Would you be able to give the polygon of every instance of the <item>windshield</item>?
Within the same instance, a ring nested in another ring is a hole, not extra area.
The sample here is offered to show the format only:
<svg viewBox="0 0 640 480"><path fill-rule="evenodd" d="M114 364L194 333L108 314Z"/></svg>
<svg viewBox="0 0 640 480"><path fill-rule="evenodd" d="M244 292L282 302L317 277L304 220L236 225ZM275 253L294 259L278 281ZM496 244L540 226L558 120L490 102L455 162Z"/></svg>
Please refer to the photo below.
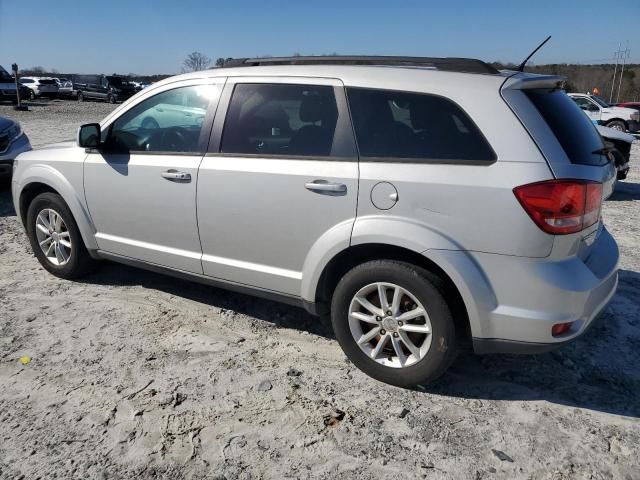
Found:
<svg viewBox="0 0 640 480"><path fill-rule="evenodd" d="M606 108L611 106L600 97L596 95L592 95L590 98L597 102L600 106Z"/></svg>

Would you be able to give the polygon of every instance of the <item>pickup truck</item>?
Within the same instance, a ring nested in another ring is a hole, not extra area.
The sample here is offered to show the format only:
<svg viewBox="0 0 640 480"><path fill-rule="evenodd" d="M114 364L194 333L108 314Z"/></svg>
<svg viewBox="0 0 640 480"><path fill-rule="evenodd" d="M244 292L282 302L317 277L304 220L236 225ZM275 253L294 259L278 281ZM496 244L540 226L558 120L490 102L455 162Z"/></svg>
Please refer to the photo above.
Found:
<svg viewBox="0 0 640 480"><path fill-rule="evenodd" d="M601 125L624 132L638 132L640 129L640 112L634 109L614 106L610 105L598 96L589 94L573 93L567 93L574 101L587 115L593 121Z"/></svg>

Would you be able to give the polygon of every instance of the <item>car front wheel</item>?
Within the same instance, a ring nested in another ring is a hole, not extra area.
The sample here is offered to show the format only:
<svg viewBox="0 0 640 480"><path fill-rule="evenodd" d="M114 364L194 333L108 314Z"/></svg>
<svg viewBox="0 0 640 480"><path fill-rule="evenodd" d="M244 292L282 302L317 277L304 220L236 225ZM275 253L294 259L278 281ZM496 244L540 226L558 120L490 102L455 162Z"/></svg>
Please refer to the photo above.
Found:
<svg viewBox="0 0 640 480"><path fill-rule="evenodd" d="M618 120L614 120L606 124L606 127L614 129L620 131L625 132L626 130L626 126L624 122Z"/></svg>
<svg viewBox="0 0 640 480"><path fill-rule="evenodd" d="M401 387L410 387L431 383L444 373L456 356L456 332L451 312L440 288L441 282L438 277L419 267L403 262L392 260L378 260L362 264L349 271L338 284L332 299L331 316L335 334L346 355L356 366L375 379Z"/></svg>
<svg viewBox="0 0 640 480"><path fill-rule="evenodd" d="M94 263L85 246L75 221L67 205L59 195L49 192L38 195L31 203L27 212L27 232L34 254L44 268L56 276L67 279L76 278L89 272Z"/></svg>

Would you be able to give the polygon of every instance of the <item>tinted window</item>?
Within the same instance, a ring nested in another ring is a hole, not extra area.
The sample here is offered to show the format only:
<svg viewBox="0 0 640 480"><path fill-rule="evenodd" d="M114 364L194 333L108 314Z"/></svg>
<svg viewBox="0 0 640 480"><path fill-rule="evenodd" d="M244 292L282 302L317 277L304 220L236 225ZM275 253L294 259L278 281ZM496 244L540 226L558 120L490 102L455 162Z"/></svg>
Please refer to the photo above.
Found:
<svg viewBox="0 0 640 480"><path fill-rule="evenodd" d="M364 157L371 157L444 160L491 161L495 160L495 154L478 129L465 112L452 102L444 98L431 95L384 90L349 88L347 92L360 155Z"/></svg>
<svg viewBox="0 0 640 480"><path fill-rule="evenodd" d="M21 78L19 81L21 83L26 84L30 83L34 83L34 80L30 79Z"/></svg>
<svg viewBox="0 0 640 480"><path fill-rule="evenodd" d="M327 86L272 84L237 84L234 90L225 122L222 143L222 151L227 153L277 155L325 156L331 154L338 113L333 87Z"/></svg>
<svg viewBox="0 0 640 480"><path fill-rule="evenodd" d="M216 85L200 85L178 88L160 93L136 105L116 120L110 130L107 142L114 148L132 151L179 152L198 152L202 150L199 145L199 139L204 119L210 102L217 102L219 91Z"/></svg>
<svg viewBox="0 0 640 480"><path fill-rule="evenodd" d="M599 111L598 106L586 98L582 97L570 97L581 109L589 111Z"/></svg>
<svg viewBox="0 0 640 480"><path fill-rule="evenodd" d="M572 163L591 165L603 165L607 163L607 157L601 153L593 153L601 150L604 146L601 138L591 121L569 96L563 90L553 90L541 89L524 91L551 129Z"/></svg>

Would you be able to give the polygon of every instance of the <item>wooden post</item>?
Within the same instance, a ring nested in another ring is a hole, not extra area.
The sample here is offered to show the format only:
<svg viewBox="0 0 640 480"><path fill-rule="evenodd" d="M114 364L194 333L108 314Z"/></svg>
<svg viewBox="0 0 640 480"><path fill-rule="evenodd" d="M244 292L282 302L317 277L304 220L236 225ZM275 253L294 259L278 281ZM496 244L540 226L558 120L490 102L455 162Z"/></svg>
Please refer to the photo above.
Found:
<svg viewBox="0 0 640 480"><path fill-rule="evenodd" d="M28 106L22 106L21 103L18 76L18 66L15 62L12 65L12 70L14 74L15 83L16 89L17 105L13 108L16 110L28 110Z"/></svg>

